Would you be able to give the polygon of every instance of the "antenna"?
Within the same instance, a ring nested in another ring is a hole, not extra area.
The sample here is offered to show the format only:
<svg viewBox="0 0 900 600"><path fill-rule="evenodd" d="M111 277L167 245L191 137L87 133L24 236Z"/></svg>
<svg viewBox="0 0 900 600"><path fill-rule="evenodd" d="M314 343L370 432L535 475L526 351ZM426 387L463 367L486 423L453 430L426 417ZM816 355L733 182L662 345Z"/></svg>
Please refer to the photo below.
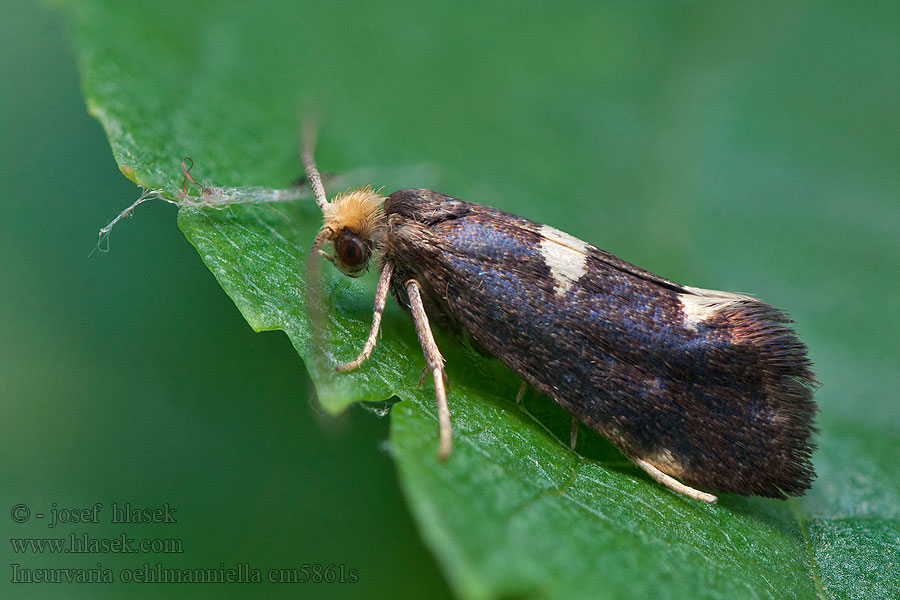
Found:
<svg viewBox="0 0 900 600"><path fill-rule="evenodd" d="M301 135L303 141L301 152L301 161L304 166L307 178L309 182L320 210L324 213L329 204L325 192L319 172L315 164L313 156L317 135L317 126L308 120L304 122Z"/></svg>

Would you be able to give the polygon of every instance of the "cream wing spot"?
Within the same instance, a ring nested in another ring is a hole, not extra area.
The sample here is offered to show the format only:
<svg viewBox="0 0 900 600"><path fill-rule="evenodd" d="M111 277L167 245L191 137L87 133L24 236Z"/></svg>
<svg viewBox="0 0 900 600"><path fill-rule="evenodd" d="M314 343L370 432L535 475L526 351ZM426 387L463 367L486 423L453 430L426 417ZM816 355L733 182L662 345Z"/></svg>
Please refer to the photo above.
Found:
<svg viewBox="0 0 900 600"><path fill-rule="evenodd" d="M541 255L550 270L554 283L555 294L563 297L576 282L587 273L587 260L588 244L570 235L543 224L537 232L541 236L540 251Z"/></svg>
<svg viewBox="0 0 900 600"><path fill-rule="evenodd" d="M684 316L684 327L691 331L697 331L697 326L723 309L731 305L754 301L750 297L734 293L684 286L690 292L678 294Z"/></svg>

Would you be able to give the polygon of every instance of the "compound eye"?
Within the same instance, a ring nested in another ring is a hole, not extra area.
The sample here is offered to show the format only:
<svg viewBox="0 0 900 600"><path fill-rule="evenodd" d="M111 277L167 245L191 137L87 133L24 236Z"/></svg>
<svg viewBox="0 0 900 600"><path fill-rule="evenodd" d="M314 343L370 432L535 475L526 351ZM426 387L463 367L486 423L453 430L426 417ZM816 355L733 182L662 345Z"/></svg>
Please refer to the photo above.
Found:
<svg viewBox="0 0 900 600"><path fill-rule="evenodd" d="M335 243L335 247L339 260L347 266L354 267L361 265L367 260L369 251L360 239L355 235L346 231L338 239Z"/></svg>

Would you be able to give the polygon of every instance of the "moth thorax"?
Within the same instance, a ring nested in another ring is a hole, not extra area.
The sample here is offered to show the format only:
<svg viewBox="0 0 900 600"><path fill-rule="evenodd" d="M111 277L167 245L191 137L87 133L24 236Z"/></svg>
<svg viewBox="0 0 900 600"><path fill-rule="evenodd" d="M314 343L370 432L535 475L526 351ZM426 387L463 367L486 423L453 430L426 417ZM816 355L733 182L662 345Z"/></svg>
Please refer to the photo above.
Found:
<svg viewBox="0 0 900 600"><path fill-rule="evenodd" d="M334 247L334 264L344 274L353 277L359 276L366 271L373 250L380 248L385 226L383 207L384 198L367 186L359 189L352 189L334 198L324 211L324 228Z"/></svg>

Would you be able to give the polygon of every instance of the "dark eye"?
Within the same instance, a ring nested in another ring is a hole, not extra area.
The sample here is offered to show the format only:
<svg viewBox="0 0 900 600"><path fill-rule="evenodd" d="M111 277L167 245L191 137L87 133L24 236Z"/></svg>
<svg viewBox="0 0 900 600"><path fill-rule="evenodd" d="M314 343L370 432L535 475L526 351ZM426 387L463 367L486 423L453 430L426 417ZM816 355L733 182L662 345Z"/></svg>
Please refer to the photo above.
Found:
<svg viewBox="0 0 900 600"><path fill-rule="evenodd" d="M345 233L338 238L335 244L335 248L338 255L339 260L347 266L357 266L363 263L368 257L368 250L359 238L351 233Z"/></svg>

